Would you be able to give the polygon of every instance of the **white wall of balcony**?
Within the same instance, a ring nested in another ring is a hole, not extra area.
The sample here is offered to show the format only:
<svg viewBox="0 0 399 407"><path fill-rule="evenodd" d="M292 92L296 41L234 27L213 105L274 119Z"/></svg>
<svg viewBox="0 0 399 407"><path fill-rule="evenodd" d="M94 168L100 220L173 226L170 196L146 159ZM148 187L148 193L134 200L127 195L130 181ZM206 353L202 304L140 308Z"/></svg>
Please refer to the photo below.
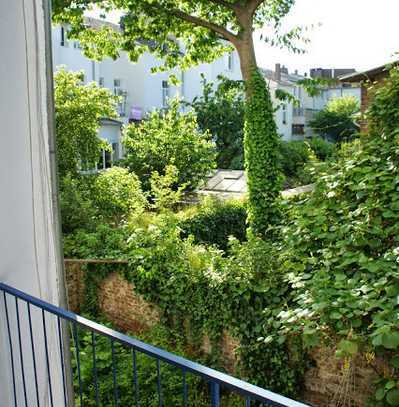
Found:
<svg viewBox="0 0 399 407"><path fill-rule="evenodd" d="M2 148L5 153L0 161L0 222L2 234L0 241L0 281L39 297L54 304L59 304L58 278L61 274L58 237L56 227L56 217L52 200L53 187L52 183L49 136L51 130L48 122L51 106L47 94L48 84L46 54L49 49L45 44L45 0L12 0L3 5L0 16L0 111ZM0 404L5 407L14 405L13 399L10 351L8 339L4 299L1 294L0 301ZM32 310L40 405L49 406L49 387L46 373L41 313ZM26 312L26 303L20 301L21 319L21 347L25 356L24 365L27 398L32 405L36 401L33 371L33 361ZM47 319L49 355L54 405L63 405L60 389L61 381L59 358L55 321ZM17 405L24 405L23 381L17 331L15 300L9 296L7 300L14 355Z"/></svg>

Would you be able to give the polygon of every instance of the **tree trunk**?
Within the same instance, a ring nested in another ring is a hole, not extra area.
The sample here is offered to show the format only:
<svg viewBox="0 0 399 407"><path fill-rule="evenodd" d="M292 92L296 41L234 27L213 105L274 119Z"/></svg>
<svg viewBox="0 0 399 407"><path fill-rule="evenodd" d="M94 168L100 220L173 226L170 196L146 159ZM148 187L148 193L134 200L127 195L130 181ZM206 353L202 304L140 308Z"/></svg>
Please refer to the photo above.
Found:
<svg viewBox="0 0 399 407"><path fill-rule="evenodd" d="M243 79L248 86L249 85L253 69L257 67L257 64L252 35L252 31L244 37L237 46L237 51L239 56L240 62L240 66ZM247 98L251 96L251 91L247 85L246 89L246 94Z"/></svg>

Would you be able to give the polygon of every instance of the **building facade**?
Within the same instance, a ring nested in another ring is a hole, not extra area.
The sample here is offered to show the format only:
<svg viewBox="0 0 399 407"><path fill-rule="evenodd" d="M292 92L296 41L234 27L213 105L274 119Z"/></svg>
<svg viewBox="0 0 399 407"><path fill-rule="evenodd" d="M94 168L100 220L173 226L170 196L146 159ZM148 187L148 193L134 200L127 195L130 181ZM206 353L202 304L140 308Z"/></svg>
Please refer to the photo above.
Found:
<svg viewBox="0 0 399 407"><path fill-rule="evenodd" d="M152 73L150 69L159 66L163 63L148 52L142 55L137 63L130 62L126 53L123 52L116 61L109 58L99 61L93 61L83 55L79 42L68 38L67 27L58 25L52 28L53 62L55 69L64 66L67 70L76 71L84 71L84 82L88 83L93 81L104 87L110 89L113 94L120 97L121 101L118 107L119 121L103 120L99 133L100 137L108 141L113 146L113 152L110 158L104 151L103 167L107 167L111 162L121 158L123 154L123 149L121 143L121 127L131 121L140 121L146 113L166 107L169 99L178 95L187 102L191 102L194 98L202 94L202 77L207 81L216 81L219 75L236 80L242 79L237 52L229 53L210 64L202 64L184 72L177 70L166 72ZM176 86L170 85L168 78L172 73L180 80L180 84ZM98 20L90 18L86 20L90 24L105 24ZM115 24L114 28L119 29Z"/></svg>
<svg viewBox="0 0 399 407"><path fill-rule="evenodd" d="M203 80L215 82L220 74L234 80L242 80L238 54L234 52L229 53L209 64L202 64L184 72L177 70L166 72L152 73L151 69L160 66L162 62L149 53L144 53L136 63L130 62L125 52L116 61L109 58L99 61L93 61L83 55L79 42L68 38L67 26L55 26L52 31L53 57L55 67L65 66L67 70L78 71L83 70L85 83L93 81L110 90L121 99L118 109L119 121L104 120L98 134L112 145L114 151L110 156L105 151L101 166L105 168L124 155L121 143L121 130L123 125L131 121L140 121L148 112L167 107L168 99L178 95L188 103L202 94ZM277 109L275 115L278 132L284 140L300 140L314 135L309 124L315 113L321 110L331 98L351 95L360 100L360 86L343 84L322 89L320 95L311 97L297 81L308 77L297 72L289 73L286 67L276 64L275 70L262 70L270 88L273 102ZM339 75L353 72L353 69L328 69L319 68L311 70L310 76L317 78L335 78ZM277 89L285 90L300 102L297 106L290 102L282 103L274 96ZM172 73L181 80L178 86L170 85L168 78ZM92 25L109 24L92 18L88 18L87 22ZM115 30L119 29L118 25L113 25Z"/></svg>
<svg viewBox="0 0 399 407"><path fill-rule="evenodd" d="M273 102L277 108L275 116L278 132L284 141L297 140L302 140L314 136L313 132L309 125L309 123L317 112L323 109L330 99L339 97L352 96L360 101L361 93L360 88L356 83L354 86L342 84L322 88L317 96L310 96L299 81L308 78L307 74L301 75L296 71L290 74L286 67L276 63L275 71L271 70L263 69L263 73L270 89ZM297 105L287 100L283 103L278 100L275 95L277 90L286 91L298 101ZM321 77L330 79L334 79L335 73L340 72L354 71L349 69L341 70L323 70L327 72L323 74L321 67L317 70L320 71L318 76L312 71L314 77Z"/></svg>

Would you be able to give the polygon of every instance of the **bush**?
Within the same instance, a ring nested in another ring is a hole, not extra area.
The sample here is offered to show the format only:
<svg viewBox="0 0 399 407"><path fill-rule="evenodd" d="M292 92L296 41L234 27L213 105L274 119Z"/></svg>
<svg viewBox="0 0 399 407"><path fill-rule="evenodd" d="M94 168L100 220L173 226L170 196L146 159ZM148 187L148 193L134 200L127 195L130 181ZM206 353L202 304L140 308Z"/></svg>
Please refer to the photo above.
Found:
<svg viewBox="0 0 399 407"><path fill-rule="evenodd" d="M132 171L138 175L145 189L149 189L149 178L155 170L161 175L165 175L167 166L172 165L176 167L179 177L177 186L185 185L186 189L195 189L206 177L215 166L215 146L210 140L210 134L199 130L194 112L179 113L180 102L176 99L171 101L168 111L156 111L150 114L148 118L139 125L131 124L125 128L123 141L126 151L125 165Z"/></svg>
<svg viewBox="0 0 399 407"><path fill-rule="evenodd" d="M135 174L129 173L128 169L117 167L113 167L99 173L95 180L93 188L93 201L99 212L103 218L110 220L117 224L121 222L121 220L126 219L129 215L142 213L147 204L147 200L142 191L140 182L138 178Z"/></svg>
<svg viewBox="0 0 399 407"><path fill-rule="evenodd" d="M288 142L282 141L280 145L280 163L283 174L287 177L298 177L302 175L305 164L309 161L309 155L308 146L304 142L300 141L290 141Z"/></svg>
<svg viewBox="0 0 399 407"><path fill-rule="evenodd" d="M207 198L193 210L186 211L183 220L179 222L179 226L182 230L182 235L185 239L190 235L194 236L194 241L199 244L214 245L220 249L226 251L229 244L229 237L233 236L240 241L246 240L246 206L244 202L236 200L223 201L218 199Z"/></svg>
<svg viewBox="0 0 399 407"><path fill-rule="evenodd" d="M311 183L315 180L307 170L307 166L310 161L311 150L317 159L324 161L329 160L334 158L336 150L335 145L320 138L313 138L306 141L282 141L280 145L280 163L281 169L286 179L286 185L290 187L294 187Z"/></svg>
<svg viewBox="0 0 399 407"><path fill-rule="evenodd" d="M77 229L83 229L90 230L95 226L98 212L94 206L92 201L90 185L91 178L83 177L78 177L74 178L69 174L60 180L60 207L62 219L62 231L66 234L71 233Z"/></svg>
<svg viewBox="0 0 399 407"><path fill-rule="evenodd" d="M314 137L307 141L311 149L319 160L324 161L329 160L334 158L336 154L336 147L334 144L327 141L319 137Z"/></svg>

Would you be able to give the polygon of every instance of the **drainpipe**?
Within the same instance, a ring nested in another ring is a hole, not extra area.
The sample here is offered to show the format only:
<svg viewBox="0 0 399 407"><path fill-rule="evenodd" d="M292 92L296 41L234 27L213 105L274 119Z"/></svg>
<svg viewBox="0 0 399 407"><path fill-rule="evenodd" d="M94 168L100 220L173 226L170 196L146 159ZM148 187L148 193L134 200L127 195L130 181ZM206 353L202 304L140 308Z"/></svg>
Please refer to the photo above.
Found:
<svg viewBox="0 0 399 407"><path fill-rule="evenodd" d="M65 270L63 258L63 242L61 228L61 215L59 201L59 192L58 171L55 132L55 122L53 72L53 63L51 33L51 0L43 1L45 32L46 78L47 78L47 114L49 137L50 175L51 190L53 209L53 224L57 241L55 245L57 251L56 256L58 276L57 285L58 283L59 306L68 310ZM64 362L66 372L71 372L71 366L70 337L67 325L64 320L61 324L62 329ZM70 375L66 373L66 385L68 406L75 406L73 384Z"/></svg>

